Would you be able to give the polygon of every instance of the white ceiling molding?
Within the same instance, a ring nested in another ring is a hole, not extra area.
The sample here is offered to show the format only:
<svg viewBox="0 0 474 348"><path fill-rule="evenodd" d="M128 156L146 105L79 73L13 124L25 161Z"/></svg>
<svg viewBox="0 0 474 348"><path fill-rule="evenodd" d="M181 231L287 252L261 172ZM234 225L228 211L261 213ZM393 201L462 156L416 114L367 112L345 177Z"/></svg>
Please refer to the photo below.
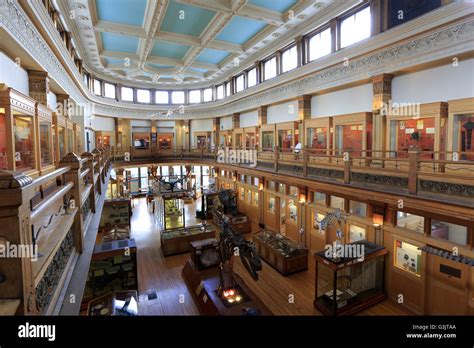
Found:
<svg viewBox="0 0 474 348"><path fill-rule="evenodd" d="M150 22L146 17L142 28L97 20L95 0L69 0L60 2L60 13L69 13L74 6L80 5L84 13L80 14L84 21L64 17L75 39L79 44L79 50L84 58L84 67L99 78L123 85L157 88L202 88L227 78L244 65L249 65L262 58L267 54L266 47L275 43L278 47L289 38L293 39L301 34L296 30L304 23L315 23L314 16L326 8L334 8L336 12L328 12L327 21L334 13L338 14L358 4L362 0L347 0L343 1L329 0L314 1L310 0L300 0L284 14L249 4L247 0L216 0L212 1L202 0L179 0L178 2L211 10L217 13L199 37L159 31L162 19L168 5L168 0L149 0L146 9L147 17L151 18L156 30L152 36L147 28ZM154 74L154 78L127 78L128 74L122 73L130 67L124 65L121 73L115 69L109 69L104 59L116 55L124 55L117 52L104 52L101 48L100 32L111 32L139 38L139 54L124 54L128 59L138 64L144 72ZM237 15L270 24L243 46L217 40L217 36L233 17ZM168 64L155 62L163 58L149 55L154 39L192 46L182 60L168 61ZM199 68L200 62L196 62L196 57L206 48L228 51L230 55L212 69L202 75L190 74L190 68ZM173 82L167 82L159 77L170 72L159 70L150 71L145 63L172 65L177 68L172 71L179 76L180 86ZM90 55L90 46L99 52L99 57ZM152 15L156 1L161 11ZM148 54L144 54L144 47L148 48ZM91 29L96 35L90 34ZM236 65L236 60L242 64Z"/></svg>

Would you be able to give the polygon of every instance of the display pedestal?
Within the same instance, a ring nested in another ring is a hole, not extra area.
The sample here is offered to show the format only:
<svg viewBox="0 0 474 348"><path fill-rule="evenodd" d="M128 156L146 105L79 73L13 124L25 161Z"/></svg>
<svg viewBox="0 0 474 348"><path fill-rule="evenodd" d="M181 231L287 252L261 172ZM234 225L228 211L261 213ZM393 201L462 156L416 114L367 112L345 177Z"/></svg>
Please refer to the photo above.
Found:
<svg viewBox="0 0 474 348"><path fill-rule="evenodd" d="M224 304L217 294L217 290L220 284L219 271L217 267L199 271L192 260L188 260L183 269L182 275L200 311L204 315L243 315L245 308L257 309L263 315L274 315L237 274L234 274L234 278L237 284L245 293L247 300L229 307Z"/></svg>

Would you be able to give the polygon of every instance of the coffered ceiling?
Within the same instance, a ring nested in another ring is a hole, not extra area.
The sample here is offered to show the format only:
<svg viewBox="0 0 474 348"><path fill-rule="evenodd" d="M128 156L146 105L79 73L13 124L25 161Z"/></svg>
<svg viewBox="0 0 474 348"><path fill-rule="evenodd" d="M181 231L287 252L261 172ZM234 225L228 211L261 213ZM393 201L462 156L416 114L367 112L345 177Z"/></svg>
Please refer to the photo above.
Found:
<svg viewBox="0 0 474 348"><path fill-rule="evenodd" d="M74 42L81 53L86 67L97 76L118 83L152 87L187 88L205 86L225 80L228 76L250 65L270 52L268 48L279 44L283 45L293 39L291 35L299 26L315 20L319 13L335 4L334 0L313 1L309 0L56 0L63 20L72 33ZM354 2L349 0L348 5L353 6Z"/></svg>

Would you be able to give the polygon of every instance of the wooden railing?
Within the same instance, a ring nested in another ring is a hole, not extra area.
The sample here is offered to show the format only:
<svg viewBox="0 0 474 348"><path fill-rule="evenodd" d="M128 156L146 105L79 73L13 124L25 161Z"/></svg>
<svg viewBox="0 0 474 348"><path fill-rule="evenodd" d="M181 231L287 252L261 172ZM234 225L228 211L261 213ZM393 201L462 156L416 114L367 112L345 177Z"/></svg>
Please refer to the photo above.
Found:
<svg viewBox="0 0 474 348"><path fill-rule="evenodd" d="M68 274L75 264L78 254L83 252L85 235L98 199L102 192L93 189L98 183L100 188L104 182L110 167L110 149L96 149L93 154L85 153L80 157L72 153L67 154L62 160L56 170L33 180L21 172L0 171L0 213L1 239L9 253L0 255L0 295L1 305L7 305L16 309L12 314L55 314L59 309L58 304L62 303L61 291L69 280Z"/></svg>
<svg viewBox="0 0 474 348"><path fill-rule="evenodd" d="M353 151L341 149L315 149L306 147L298 151L282 150L277 147L260 149L247 149L253 153L247 153L246 157L240 152L241 157L232 160L231 156L239 156L238 152L244 150L239 148L204 148L142 149L137 150L132 147L120 150L112 149L111 157L117 162L128 161L137 162L141 161L201 159L214 160L217 165L221 163L243 167L252 167L273 172L295 175L318 180L328 180L347 184L372 186L372 188L391 189L415 195L425 193L437 193L455 195L474 199L474 159L472 154L466 153L421 151L417 147L405 152L371 150ZM256 154L256 163L251 163L248 158L253 159ZM468 158L473 160L464 160Z"/></svg>

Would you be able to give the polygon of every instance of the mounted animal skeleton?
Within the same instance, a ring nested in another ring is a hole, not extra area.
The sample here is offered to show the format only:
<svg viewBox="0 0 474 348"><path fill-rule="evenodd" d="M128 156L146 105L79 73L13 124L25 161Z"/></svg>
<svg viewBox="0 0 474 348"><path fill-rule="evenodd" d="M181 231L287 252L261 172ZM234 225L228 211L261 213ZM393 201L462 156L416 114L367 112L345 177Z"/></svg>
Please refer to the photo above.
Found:
<svg viewBox="0 0 474 348"><path fill-rule="evenodd" d="M253 243L253 242L247 240L239 233L234 231L227 221L225 215L216 209L214 213L221 228L219 247L221 259L220 270L220 284L218 289L219 295L224 289L236 286L233 270L234 256L239 256L242 263L247 271L254 280L258 280L258 271L262 270L262 263Z"/></svg>
<svg viewBox="0 0 474 348"><path fill-rule="evenodd" d="M318 220L316 215L316 223L318 227L321 231L325 231L329 227L335 222L337 223L337 230L336 235L339 241L343 240L342 226L341 228L342 223L346 223L347 221L345 214L342 213L340 209L336 209L336 210L330 213L326 214L326 215L322 220Z"/></svg>

